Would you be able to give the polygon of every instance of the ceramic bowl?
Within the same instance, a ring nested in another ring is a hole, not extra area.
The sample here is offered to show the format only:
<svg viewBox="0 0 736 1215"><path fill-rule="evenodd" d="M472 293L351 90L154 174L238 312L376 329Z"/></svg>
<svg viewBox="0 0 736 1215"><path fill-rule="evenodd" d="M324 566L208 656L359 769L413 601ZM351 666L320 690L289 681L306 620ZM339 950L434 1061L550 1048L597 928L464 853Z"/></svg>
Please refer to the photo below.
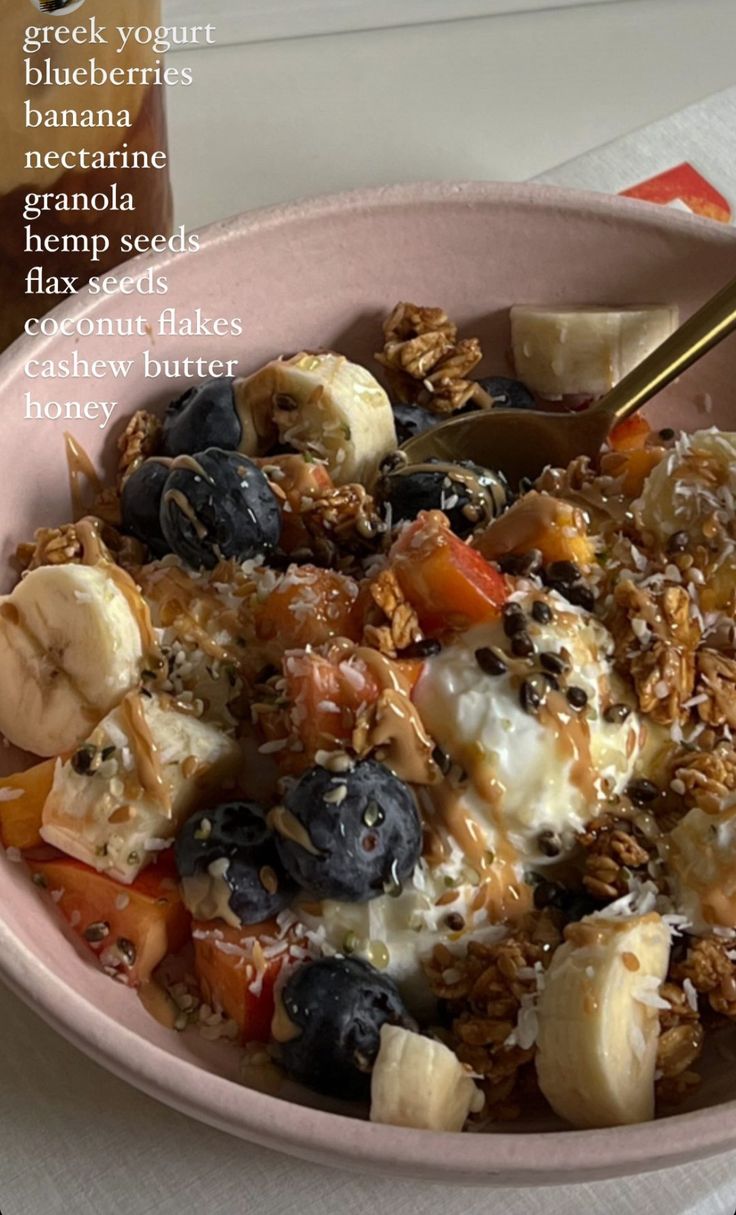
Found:
<svg viewBox="0 0 736 1215"><path fill-rule="evenodd" d="M169 295L79 296L52 314L59 321L142 314L152 323L164 307L176 307L179 319L243 318L243 336L157 336L79 339L61 335L21 340L0 360L0 536L4 571L14 546L37 528L71 517L62 432L70 428L100 466L114 465L115 439L127 415L138 406L163 404L183 390L188 376L172 363L170 380L145 378L144 354L161 363L189 358L236 359L246 371L283 352L328 346L365 361L381 346L380 320L398 299L443 306L468 334L478 334L487 354L484 372L507 373L507 308L515 302L678 303L685 317L736 272L736 235L731 229L647 204L538 187L480 184L434 184L373 190L248 214L206 229L198 252L139 260L134 270L166 276ZM0 976L56 1029L102 1065L174 1108L241 1137L326 1164L447 1182L528 1185L607 1177L658 1168L736 1147L736 1079L715 1056L691 1108L643 1126L584 1132L520 1125L484 1135L445 1136L366 1123L354 1118L258 1092L237 1083L236 1050L164 1029L145 1012L133 993L103 977L64 934L57 918L21 867L1 857ZM658 400L648 413L659 424L736 428L736 340L726 341ZM135 359L133 371L123 380L24 379L25 360L67 358L76 349L82 357ZM105 430L98 423L25 420L24 401L29 388L34 399L119 402ZM6 772L19 758L5 754Z"/></svg>

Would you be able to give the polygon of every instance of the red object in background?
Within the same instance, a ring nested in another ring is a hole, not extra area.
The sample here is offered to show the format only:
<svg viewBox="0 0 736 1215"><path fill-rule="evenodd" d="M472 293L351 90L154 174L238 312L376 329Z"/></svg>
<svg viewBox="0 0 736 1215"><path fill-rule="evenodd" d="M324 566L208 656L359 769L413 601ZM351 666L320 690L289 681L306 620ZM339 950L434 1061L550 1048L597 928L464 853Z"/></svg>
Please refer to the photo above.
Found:
<svg viewBox="0 0 736 1215"><path fill-rule="evenodd" d="M728 200L689 163L685 162L621 192L625 196L665 205L680 200L695 214L724 223L732 222L732 210Z"/></svg>

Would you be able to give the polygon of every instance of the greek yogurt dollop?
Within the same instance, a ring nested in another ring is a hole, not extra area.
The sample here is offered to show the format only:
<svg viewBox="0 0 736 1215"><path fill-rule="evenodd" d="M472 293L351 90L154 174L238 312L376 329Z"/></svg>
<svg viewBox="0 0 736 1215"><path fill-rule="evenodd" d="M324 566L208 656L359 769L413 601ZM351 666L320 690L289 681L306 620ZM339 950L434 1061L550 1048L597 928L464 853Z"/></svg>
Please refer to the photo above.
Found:
<svg viewBox="0 0 736 1215"><path fill-rule="evenodd" d="M502 619L474 627L428 659L413 698L426 727L450 760L468 775L460 788L463 810L485 833L489 849L496 849L502 841L510 843L522 861L540 859L539 836L551 832L563 853L577 831L594 816L605 798L620 791L631 777L643 742L643 729L623 685L611 667L612 637L599 621L554 593L529 592L513 597L526 614L525 630L534 644L534 654L527 659L513 658ZM534 687L547 687L541 706L531 705L523 685L532 676ZM498 657L498 673L489 673L488 652ZM544 603L549 610L532 609L535 601ZM553 678L545 681L545 669Z"/></svg>

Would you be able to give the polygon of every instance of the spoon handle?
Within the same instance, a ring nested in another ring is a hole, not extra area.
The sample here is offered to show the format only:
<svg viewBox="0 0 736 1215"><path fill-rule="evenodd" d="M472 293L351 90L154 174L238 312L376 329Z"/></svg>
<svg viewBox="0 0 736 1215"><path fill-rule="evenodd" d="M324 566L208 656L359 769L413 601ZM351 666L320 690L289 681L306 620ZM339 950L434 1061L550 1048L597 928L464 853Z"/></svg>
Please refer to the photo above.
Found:
<svg viewBox="0 0 736 1215"><path fill-rule="evenodd" d="M612 423L626 419L736 328L736 278L704 305L646 358L613 387L589 412L608 416Z"/></svg>

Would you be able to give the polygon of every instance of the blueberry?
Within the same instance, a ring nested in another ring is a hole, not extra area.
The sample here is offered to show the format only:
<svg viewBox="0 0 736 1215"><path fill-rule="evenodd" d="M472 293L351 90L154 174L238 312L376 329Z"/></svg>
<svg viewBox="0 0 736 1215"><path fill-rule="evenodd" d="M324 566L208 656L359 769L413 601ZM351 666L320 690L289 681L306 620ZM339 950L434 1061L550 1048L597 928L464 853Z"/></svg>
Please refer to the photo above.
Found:
<svg viewBox="0 0 736 1215"><path fill-rule="evenodd" d="M290 975L281 993L284 1011L295 1032L281 1046L281 1063L291 1076L313 1089L331 1095L351 1099L367 1098L370 1087L370 1074L380 1046L380 1032L384 1023L416 1029L393 981L364 961L348 957L330 957L303 964Z"/></svg>
<svg viewBox="0 0 736 1215"><path fill-rule="evenodd" d="M542 879L535 883L534 894L534 904L538 910L551 908L561 913L565 923L577 921L590 914L599 908L599 903L586 891L567 887L559 882Z"/></svg>
<svg viewBox="0 0 736 1215"><path fill-rule="evenodd" d="M238 453L211 448L194 456L181 456L172 465L164 487L160 516L161 529L172 551L194 568L213 568L220 560L231 559L242 561L270 551L278 543L281 527L281 516L279 506L265 476L253 462Z"/></svg>
<svg viewBox="0 0 736 1215"><path fill-rule="evenodd" d="M506 377L494 376L478 380L478 384L492 397L496 408L505 409L536 410L538 406L533 396L527 387L520 381Z"/></svg>
<svg viewBox="0 0 736 1215"><path fill-rule="evenodd" d="M194 814L184 825L175 842L175 859L182 886L184 902L197 919L215 918L226 906L241 924L259 923L276 915L289 904L294 888L280 866L273 835L265 822L263 810L253 802L234 802Z"/></svg>
<svg viewBox="0 0 736 1215"><path fill-rule="evenodd" d="M394 418L399 446L418 435L430 430L436 426L449 420L447 416L433 414L427 410L419 406L407 404L393 404ZM478 411L478 405L471 401L450 416L455 417Z"/></svg>
<svg viewBox="0 0 736 1215"><path fill-rule="evenodd" d="M576 922L598 910L600 905L585 890L576 892L570 892L570 896L562 908L564 917L566 923Z"/></svg>
<svg viewBox="0 0 736 1215"><path fill-rule="evenodd" d="M232 378L212 378L192 388L168 406L163 426L162 451L164 455L171 456L196 453L212 446L227 450L236 450L242 438L242 426L236 409Z"/></svg>
<svg viewBox="0 0 736 1215"><path fill-rule="evenodd" d="M398 442L401 444L416 436L425 432L437 424L440 419L418 406L406 404L394 404L393 410Z"/></svg>
<svg viewBox="0 0 736 1215"><path fill-rule="evenodd" d="M318 766L308 770L288 793L282 815L274 819L281 862L294 881L314 897L365 903L390 889L396 889L412 873L421 855L422 829L414 798L408 787L379 762L368 760L356 764L350 771L338 775Z"/></svg>
<svg viewBox="0 0 736 1215"><path fill-rule="evenodd" d="M507 486L502 476L467 461L450 465L433 458L421 465L398 467L382 479L378 491L384 501L390 504L393 522L415 519L420 511L437 509L445 512L453 532L464 538L481 524L488 522L503 510L508 500Z"/></svg>
<svg viewBox="0 0 736 1215"><path fill-rule="evenodd" d="M160 557L171 551L160 526L160 510L163 488L169 474L168 464L155 459L151 459L143 462L126 480L121 495L122 522L124 530L145 543L154 556Z"/></svg>

